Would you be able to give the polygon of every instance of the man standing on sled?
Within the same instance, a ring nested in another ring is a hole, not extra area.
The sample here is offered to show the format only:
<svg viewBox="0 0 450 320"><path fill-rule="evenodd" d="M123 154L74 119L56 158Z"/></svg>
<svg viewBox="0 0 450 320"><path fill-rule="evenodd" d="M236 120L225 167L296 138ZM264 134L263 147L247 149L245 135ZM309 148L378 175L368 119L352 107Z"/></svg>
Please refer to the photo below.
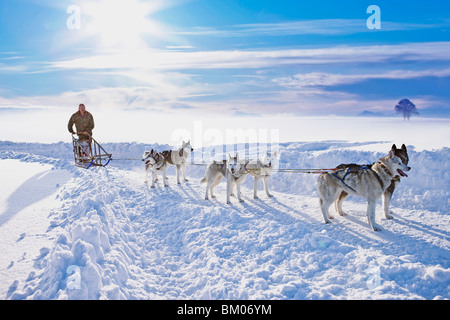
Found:
<svg viewBox="0 0 450 320"><path fill-rule="evenodd" d="M68 129L71 134L77 134L79 138L79 144L83 147L84 151L87 155L91 154L90 149L92 133L94 126L94 120L92 114L87 111L84 104L80 104L79 107L78 112L74 113L71 117L68 123ZM76 132L73 131L73 127L74 123L76 128Z"/></svg>

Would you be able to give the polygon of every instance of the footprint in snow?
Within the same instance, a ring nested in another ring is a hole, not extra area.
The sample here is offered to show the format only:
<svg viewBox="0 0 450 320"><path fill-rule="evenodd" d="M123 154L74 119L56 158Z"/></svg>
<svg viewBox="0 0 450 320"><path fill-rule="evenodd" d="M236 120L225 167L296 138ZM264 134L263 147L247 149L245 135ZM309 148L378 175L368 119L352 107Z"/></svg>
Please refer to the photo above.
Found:
<svg viewBox="0 0 450 320"><path fill-rule="evenodd" d="M25 238L26 234L27 233L22 233L19 237L17 241L15 242L19 242Z"/></svg>

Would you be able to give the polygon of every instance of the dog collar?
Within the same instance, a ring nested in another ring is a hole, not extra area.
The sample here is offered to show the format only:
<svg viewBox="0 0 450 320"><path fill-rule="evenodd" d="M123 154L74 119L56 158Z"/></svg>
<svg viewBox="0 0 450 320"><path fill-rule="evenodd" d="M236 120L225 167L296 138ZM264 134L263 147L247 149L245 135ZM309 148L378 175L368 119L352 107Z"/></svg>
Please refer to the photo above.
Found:
<svg viewBox="0 0 450 320"><path fill-rule="evenodd" d="M238 171L234 172L236 173L231 173L232 176L237 179L238 178L244 173L240 170Z"/></svg>

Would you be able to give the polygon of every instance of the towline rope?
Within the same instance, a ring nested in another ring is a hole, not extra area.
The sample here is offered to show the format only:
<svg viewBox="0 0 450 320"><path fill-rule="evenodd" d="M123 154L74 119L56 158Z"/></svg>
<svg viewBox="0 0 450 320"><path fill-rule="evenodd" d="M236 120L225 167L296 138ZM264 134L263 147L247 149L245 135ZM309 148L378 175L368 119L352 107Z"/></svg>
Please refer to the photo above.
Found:
<svg viewBox="0 0 450 320"><path fill-rule="evenodd" d="M296 173L315 174L319 174L326 173L330 171L336 170L339 168L320 169L286 169L280 168L282 169L274 170L281 173Z"/></svg>
<svg viewBox="0 0 450 320"><path fill-rule="evenodd" d="M113 158L110 160L115 161L133 161L142 160L142 158L127 158L117 159Z"/></svg>
<svg viewBox="0 0 450 320"><path fill-rule="evenodd" d="M296 173L315 174L320 174L325 173L329 171L337 170L339 168L333 168L325 169L319 168L321 169L310 168L306 169L292 168L281 168L279 169L275 169L274 172L285 173ZM208 166L208 164L206 163L192 163L189 165L198 166Z"/></svg>
<svg viewBox="0 0 450 320"><path fill-rule="evenodd" d="M339 169L337 168L331 168L327 169L319 168L320 169L314 168L309 168L305 169L301 168L282 168L272 171L275 173L294 173L315 174L320 174L335 170ZM142 160L142 158L122 158L118 159L114 158L110 160L113 161L133 161ZM209 165L208 163L186 163L186 164L194 166L205 166L205 167Z"/></svg>

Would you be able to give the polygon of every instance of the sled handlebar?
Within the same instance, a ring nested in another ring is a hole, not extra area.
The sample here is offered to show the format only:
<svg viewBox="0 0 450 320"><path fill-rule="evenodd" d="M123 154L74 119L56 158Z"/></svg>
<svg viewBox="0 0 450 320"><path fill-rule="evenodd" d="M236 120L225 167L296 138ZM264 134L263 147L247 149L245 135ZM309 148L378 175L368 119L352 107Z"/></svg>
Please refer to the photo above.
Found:
<svg viewBox="0 0 450 320"><path fill-rule="evenodd" d="M89 136L87 137L91 138L91 135L88 133L78 132L73 132L72 135L76 135L81 136L79 135Z"/></svg>

